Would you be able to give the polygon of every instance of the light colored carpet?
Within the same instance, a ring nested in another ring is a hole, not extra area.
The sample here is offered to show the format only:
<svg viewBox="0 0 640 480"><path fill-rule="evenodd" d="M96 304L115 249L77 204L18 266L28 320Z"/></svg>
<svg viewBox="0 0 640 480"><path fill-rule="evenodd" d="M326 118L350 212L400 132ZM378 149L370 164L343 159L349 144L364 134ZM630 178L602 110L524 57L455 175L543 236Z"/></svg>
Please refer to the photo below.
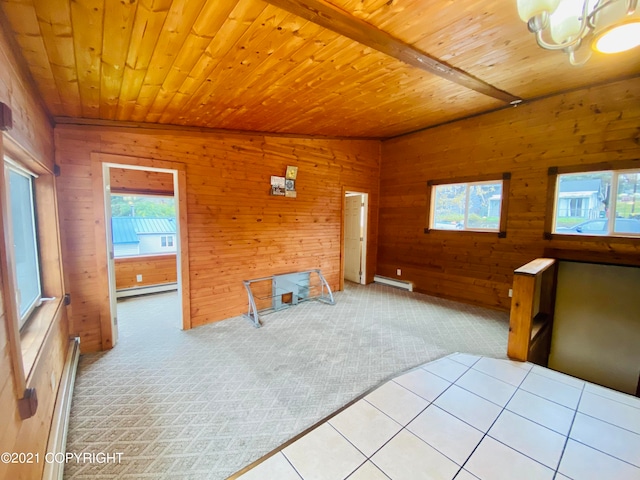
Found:
<svg viewBox="0 0 640 480"><path fill-rule="evenodd" d="M337 292L335 307L312 301L263 317L264 326L257 330L242 316L187 331L179 331L178 308L175 292L122 301L118 306L120 341L112 351L81 356L74 394L67 445L67 452L122 453L122 463L67 463L64 478L156 478L223 479L264 455L392 375L456 351L505 358L508 330L508 314L378 285L362 286L348 283L344 292Z"/></svg>

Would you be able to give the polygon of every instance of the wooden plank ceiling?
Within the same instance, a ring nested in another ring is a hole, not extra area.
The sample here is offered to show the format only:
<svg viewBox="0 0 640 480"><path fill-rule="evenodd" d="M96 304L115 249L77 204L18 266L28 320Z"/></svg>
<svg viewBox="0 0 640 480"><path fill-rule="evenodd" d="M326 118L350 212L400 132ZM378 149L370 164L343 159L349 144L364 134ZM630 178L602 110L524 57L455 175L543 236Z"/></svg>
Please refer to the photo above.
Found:
<svg viewBox="0 0 640 480"><path fill-rule="evenodd" d="M563 53L541 50L517 15L515 1L437 0L115 0L0 0L1 25L9 27L51 115L60 123L82 119L163 124L295 134L385 138L502 107L517 98L527 99L640 74L637 50L604 58L595 56L585 67L571 67Z"/></svg>

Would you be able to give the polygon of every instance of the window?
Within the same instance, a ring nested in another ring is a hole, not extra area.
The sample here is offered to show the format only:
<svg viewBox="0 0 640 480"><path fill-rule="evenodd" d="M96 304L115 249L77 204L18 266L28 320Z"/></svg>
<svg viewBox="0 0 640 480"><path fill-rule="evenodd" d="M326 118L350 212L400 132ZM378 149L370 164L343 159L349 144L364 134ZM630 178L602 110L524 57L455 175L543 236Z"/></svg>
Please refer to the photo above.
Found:
<svg viewBox="0 0 640 480"><path fill-rule="evenodd" d="M34 182L35 175L22 168L10 160L5 159L5 178L8 183L9 199L9 211L11 230L11 239L13 266L13 274L16 287L16 302L18 306L19 318L19 326L22 327L33 310L39 305L41 298L41 287L38 248L36 230L34 191Z"/></svg>
<svg viewBox="0 0 640 480"><path fill-rule="evenodd" d="M13 368L15 392L18 398L20 418L25 419L35 414L33 398L34 374L42 369L37 367L48 361L48 355L40 355L48 332L60 331L53 326L63 322L63 306L66 300L64 292L57 212L54 166L51 161L40 161L32 156L9 136L0 132L0 158L3 164L0 168L0 222L5 226L0 253L0 276L5 289L4 306L7 347L5 354L10 357Z"/></svg>
<svg viewBox="0 0 640 480"><path fill-rule="evenodd" d="M506 220L505 199L508 195L508 188L509 175L504 173L502 180L494 176L490 179L485 180L479 179L472 181L451 180L447 181L429 181L430 194L429 192L430 205L429 228L425 231L438 230L469 231L480 232L499 232L503 237L505 233L504 225Z"/></svg>
<svg viewBox="0 0 640 480"><path fill-rule="evenodd" d="M174 240L173 236L162 236L161 239L161 246L164 247L173 247L174 245Z"/></svg>
<svg viewBox="0 0 640 480"><path fill-rule="evenodd" d="M581 172L559 173L555 179L555 204L553 218L553 233L563 235L588 235L640 237L640 169L628 170L604 170Z"/></svg>

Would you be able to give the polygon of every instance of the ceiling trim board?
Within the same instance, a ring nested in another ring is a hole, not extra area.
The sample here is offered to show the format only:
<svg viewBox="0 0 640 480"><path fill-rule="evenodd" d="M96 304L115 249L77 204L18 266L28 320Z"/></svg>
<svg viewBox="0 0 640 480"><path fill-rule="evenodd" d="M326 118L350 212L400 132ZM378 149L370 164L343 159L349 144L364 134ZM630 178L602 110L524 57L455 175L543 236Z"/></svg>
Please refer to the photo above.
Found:
<svg viewBox="0 0 640 480"><path fill-rule="evenodd" d="M61 126L67 126L71 127L75 126L98 127L112 129L124 129L146 133L164 131L173 134L183 133L188 134L198 133L216 135L235 135L269 137L296 138L300 139L341 140L370 141L381 141L384 137L339 136L303 134L275 132L240 130L180 125L153 123L121 121L116 120L94 119L74 117L54 117L55 127Z"/></svg>
<svg viewBox="0 0 640 480"><path fill-rule="evenodd" d="M379 29L347 13L323 0L265 0L266 2L312 22L334 32L403 62L480 93L508 103L517 102L520 98L497 88L465 72L423 52Z"/></svg>

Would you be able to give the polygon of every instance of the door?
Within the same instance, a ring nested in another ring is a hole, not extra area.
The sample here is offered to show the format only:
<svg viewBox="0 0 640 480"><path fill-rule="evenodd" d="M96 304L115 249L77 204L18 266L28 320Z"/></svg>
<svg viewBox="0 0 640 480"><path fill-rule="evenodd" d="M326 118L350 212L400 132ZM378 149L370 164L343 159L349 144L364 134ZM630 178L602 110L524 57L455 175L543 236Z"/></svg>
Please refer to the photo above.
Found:
<svg viewBox="0 0 640 480"><path fill-rule="evenodd" d="M344 278L352 282L361 283L361 225L362 195L348 195L345 199L345 209L344 230L345 234L344 243Z"/></svg>

